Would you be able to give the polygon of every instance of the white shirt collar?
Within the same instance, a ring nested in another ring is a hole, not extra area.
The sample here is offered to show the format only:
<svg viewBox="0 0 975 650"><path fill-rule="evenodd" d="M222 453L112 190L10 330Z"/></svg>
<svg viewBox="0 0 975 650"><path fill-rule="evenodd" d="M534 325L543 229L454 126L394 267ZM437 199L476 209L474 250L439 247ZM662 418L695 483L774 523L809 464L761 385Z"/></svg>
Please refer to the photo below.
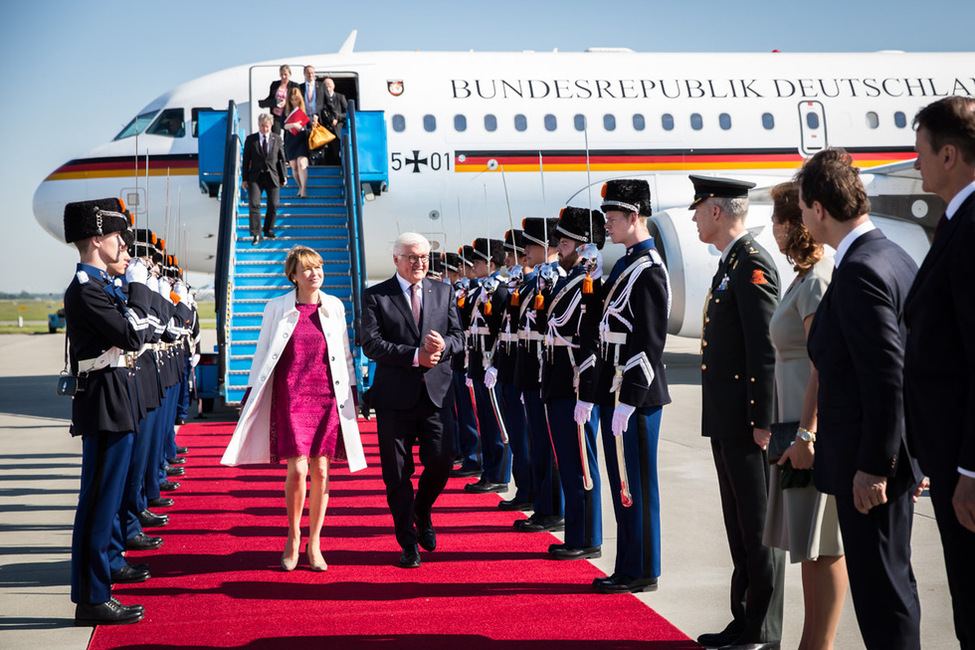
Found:
<svg viewBox="0 0 975 650"><path fill-rule="evenodd" d="M405 279L397 272L396 277L400 285L402 291L406 294L407 300L409 302L411 298L410 293L410 287L413 285L409 281ZM422 286L423 279L418 283L421 290L417 293L420 297L420 301L422 306L423 299L423 295Z"/></svg>
<svg viewBox="0 0 975 650"><path fill-rule="evenodd" d="M744 230L744 231L735 237L723 250L720 258L721 262L725 262L731 250L737 241L744 236L748 234L748 230Z"/></svg>
<svg viewBox="0 0 975 650"><path fill-rule="evenodd" d="M834 259L835 267L839 267L843 258L855 240L866 233L876 229L875 225L872 221L868 220L852 230L845 236L837 247Z"/></svg>
<svg viewBox="0 0 975 650"><path fill-rule="evenodd" d="M975 192L975 181L973 181L952 198L947 207L945 213L949 221L957 211L963 202L971 195Z"/></svg>

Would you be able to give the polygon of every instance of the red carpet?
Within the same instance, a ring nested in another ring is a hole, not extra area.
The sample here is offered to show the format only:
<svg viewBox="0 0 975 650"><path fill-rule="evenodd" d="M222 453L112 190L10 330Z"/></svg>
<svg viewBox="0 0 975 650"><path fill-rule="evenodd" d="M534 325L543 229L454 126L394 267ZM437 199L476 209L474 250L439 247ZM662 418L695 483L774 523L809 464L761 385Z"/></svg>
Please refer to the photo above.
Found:
<svg viewBox="0 0 975 650"><path fill-rule="evenodd" d="M180 429L179 444L188 446L187 473L170 514L173 523L157 532L165 537L164 547L154 552L128 554L131 563L149 562L153 578L142 584L118 585L114 592L124 604L143 603L148 613L137 625L96 628L90 648L201 648L212 647L283 648L403 648L479 650L483 648L568 649L659 647L668 649L698 647L683 634L632 595L603 596L591 592L591 581L602 574L586 561L561 562L545 559L553 535L514 533L511 522L522 515L497 511L498 496L465 494L461 486L472 479L452 479L433 510L439 548L431 554L421 550L423 567L409 571L393 566L399 554L385 500L373 422L362 422L369 468L352 476L342 463L332 473L331 498L322 535L323 554L330 568L324 573L311 572L303 553L297 570L286 574L278 566L287 531L283 494L285 465L226 468L218 463L231 432L231 423L189 424Z"/></svg>

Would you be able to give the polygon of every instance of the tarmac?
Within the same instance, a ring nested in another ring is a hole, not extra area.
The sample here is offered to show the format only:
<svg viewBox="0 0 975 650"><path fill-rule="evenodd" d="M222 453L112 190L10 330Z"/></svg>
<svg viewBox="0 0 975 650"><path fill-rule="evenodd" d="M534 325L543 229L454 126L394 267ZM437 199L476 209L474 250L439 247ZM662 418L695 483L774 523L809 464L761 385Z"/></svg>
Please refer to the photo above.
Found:
<svg viewBox="0 0 975 650"><path fill-rule="evenodd" d="M93 628L73 626L74 605L70 601L70 546L81 464L80 441L68 435L71 399L55 395L56 377L63 366L64 334L0 335L0 648L61 648L79 650L87 647ZM719 631L730 621L729 590L732 567L722 522L718 491L708 440L700 436L700 360L697 341L670 337L665 358L673 403L664 408L658 455L662 515L662 572L658 591L636 596L694 639L701 633ZM930 501L925 493L917 503L913 534L913 562L922 608L922 646L926 649L957 648L940 541ZM782 648L797 648L804 618L799 565L787 565ZM603 556L592 562L610 575L615 557L615 520L606 480L602 492L604 531ZM863 648L848 592L835 642L837 649ZM211 350L215 337L214 330L204 330L204 347Z"/></svg>

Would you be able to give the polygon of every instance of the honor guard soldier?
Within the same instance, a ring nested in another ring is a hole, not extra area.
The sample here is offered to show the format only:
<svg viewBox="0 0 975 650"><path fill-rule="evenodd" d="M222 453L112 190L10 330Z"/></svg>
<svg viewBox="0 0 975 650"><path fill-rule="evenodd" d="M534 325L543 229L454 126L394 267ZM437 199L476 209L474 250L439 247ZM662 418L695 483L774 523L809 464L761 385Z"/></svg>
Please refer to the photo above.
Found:
<svg viewBox="0 0 975 650"><path fill-rule="evenodd" d="M516 484L516 492L513 498L499 502L498 509L523 511L532 509L534 500L531 458L527 424L521 392L515 384L518 339L517 326L520 302L516 295L525 274L531 271L524 253L524 238L521 230L506 230L504 241L507 292L500 329L495 347L492 367L486 373L485 382L491 381L488 376L493 374L497 382L496 388L507 431L512 459L512 474Z"/></svg>
<svg viewBox="0 0 975 650"><path fill-rule="evenodd" d="M459 468L451 469L450 477L474 477L482 475L482 457L478 432L478 421L476 416L472 390L473 382L469 382L467 375L468 356L465 345L465 351L457 354L451 360L457 429L457 448L461 464ZM465 333L465 342L468 341L473 301L466 298L475 285L471 281L473 274L473 253L469 246L459 248L456 255L458 279L454 284L454 293L462 328Z"/></svg>
<svg viewBox="0 0 975 650"><path fill-rule="evenodd" d="M149 272L141 262L131 263L121 234L131 222L122 214L123 206L116 198L66 204L64 215L65 241L78 247L80 258L75 277L64 294L71 373L77 379L73 391L71 434L82 436L81 486L72 539L71 600L76 603L75 623L79 625L124 624L140 621L145 613L141 605L125 606L111 596L110 548L113 524L122 513L136 429L141 418L137 381L134 373L135 355L147 337L150 295L145 283ZM112 277L125 274L131 286L128 302Z"/></svg>
<svg viewBox="0 0 975 650"><path fill-rule="evenodd" d="M662 358L666 337L671 297L668 274L647 230L647 218L652 214L649 184L642 180L612 180L603 185L602 193L607 233L614 244L622 244L627 249L604 282L599 321L599 371L594 384L590 385L586 374L582 378L576 422L586 422L591 403L598 405L607 473L617 524L617 551L613 575L593 581L594 589L600 593L629 593L655 590L661 570L660 549L660 503L657 473L657 453L662 407L671 402Z"/></svg>
<svg viewBox="0 0 975 650"><path fill-rule="evenodd" d="M496 374L493 370L486 383L486 372L492 365L493 353L503 314L508 290L496 274L504 260L503 241L478 237L471 246L474 258L473 273L479 284L468 296L468 301L472 303L470 333L468 340L468 358L467 377L473 384L475 406L479 428L483 461L483 472L479 481L464 486L466 491L476 493L503 492L507 490L511 472L511 458L506 427L495 388Z"/></svg>
<svg viewBox="0 0 975 650"><path fill-rule="evenodd" d="M540 390L540 365L543 352L545 318L546 290L539 290L541 281L539 269L557 260L558 235L556 229L558 218L530 217L523 220L522 225L527 263L536 269L526 276L524 284L518 289L519 303L517 324L518 346L515 376L515 384L523 395L531 453L534 503L534 512L528 519L514 521L515 529L524 532L540 532L563 530L564 501L544 404Z"/></svg>
<svg viewBox="0 0 975 650"><path fill-rule="evenodd" d="M596 252L605 242L605 220L601 212L571 206L562 209L556 230L559 237L558 252L559 264L567 274L553 287L547 306L547 324L541 386L565 501L565 532L563 544L551 544L549 554L556 559L567 560L600 557L602 540L600 482L596 450L599 410L590 408L588 418L579 424L573 420L581 374L594 375L598 339L599 307L597 287L592 275L596 268Z"/></svg>
<svg viewBox="0 0 975 650"><path fill-rule="evenodd" d="M774 351L768 327L779 298L779 279L773 260L744 227L748 208L747 192L755 183L711 177L691 176L695 194L691 205L700 240L722 251L705 307L701 346L702 358L702 435L709 438L718 478L723 517L734 566L731 584L732 622L721 632L701 635L698 640L704 646L779 643L781 636L784 553L762 544L766 516L769 467L766 449L774 406Z"/></svg>

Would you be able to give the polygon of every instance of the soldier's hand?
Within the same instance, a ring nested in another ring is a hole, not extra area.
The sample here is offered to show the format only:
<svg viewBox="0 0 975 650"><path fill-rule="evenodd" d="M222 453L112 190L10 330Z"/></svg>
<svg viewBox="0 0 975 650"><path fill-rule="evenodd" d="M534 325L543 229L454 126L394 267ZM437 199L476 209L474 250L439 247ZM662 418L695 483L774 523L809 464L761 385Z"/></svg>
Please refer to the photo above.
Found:
<svg viewBox="0 0 975 650"><path fill-rule="evenodd" d="M174 288L174 291L181 300L183 300L187 297L188 293L186 285L181 281L177 281Z"/></svg>
<svg viewBox="0 0 975 650"><path fill-rule="evenodd" d="M762 450L766 450L771 438L771 431L768 429L753 428L753 439L756 445L760 447Z"/></svg>
<svg viewBox="0 0 975 650"><path fill-rule="evenodd" d="M484 384L488 389L492 389L496 385L497 381L497 377L498 371L493 366L486 369L485 373Z"/></svg>
<svg viewBox="0 0 975 650"><path fill-rule="evenodd" d="M128 283L146 284L149 274L148 269L141 258L135 258L131 260L126 268L125 276Z"/></svg>
<svg viewBox="0 0 975 650"><path fill-rule="evenodd" d="M952 504L959 522L963 526L970 531L975 532L975 479L961 474L952 499Z"/></svg>
<svg viewBox="0 0 975 650"><path fill-rule="evenodd" d="M883 505L887 502L886 491L887 478L882 476L873 475L858 470L854 477L853 484L854 505L861 514L866 514L875 506Z"/></svg>
<svg viewBox="0 0 975 650"><path fill-rule="evenodd" d="M469 388L473 388L473 381L470 377L466 377L465 380L465 385Z"/></svg>
<svg viewBox="0 0 975 650"><path fill-rule="evenodd" d="M612 422L612 434L617 437L621 436L627 427L629 419L635 411L636 407L620 402L615 409Z"/></svg>
<svg viewBox="0 0 975 650"><path fill-rule="evenodd" d="M584 425L590 418L594 404L589 402L578 400L575 405L573 417L577 425Z"/></svg>
<svg viewBox="0 0 975 650"><path fill-rule="evenodd" d="M152 274L150 274L147 280L146 284L151 292L158 293L159 288L159 284L158 277Z"/></svg>
<svg viewBox="0 0 975 650"><path fill-rule="evenodd" d="M171 283L169 279L164 277L160 277L158 281L158 293L167 301L171 303L172 301L170 294L171 294Z"/></svg>

